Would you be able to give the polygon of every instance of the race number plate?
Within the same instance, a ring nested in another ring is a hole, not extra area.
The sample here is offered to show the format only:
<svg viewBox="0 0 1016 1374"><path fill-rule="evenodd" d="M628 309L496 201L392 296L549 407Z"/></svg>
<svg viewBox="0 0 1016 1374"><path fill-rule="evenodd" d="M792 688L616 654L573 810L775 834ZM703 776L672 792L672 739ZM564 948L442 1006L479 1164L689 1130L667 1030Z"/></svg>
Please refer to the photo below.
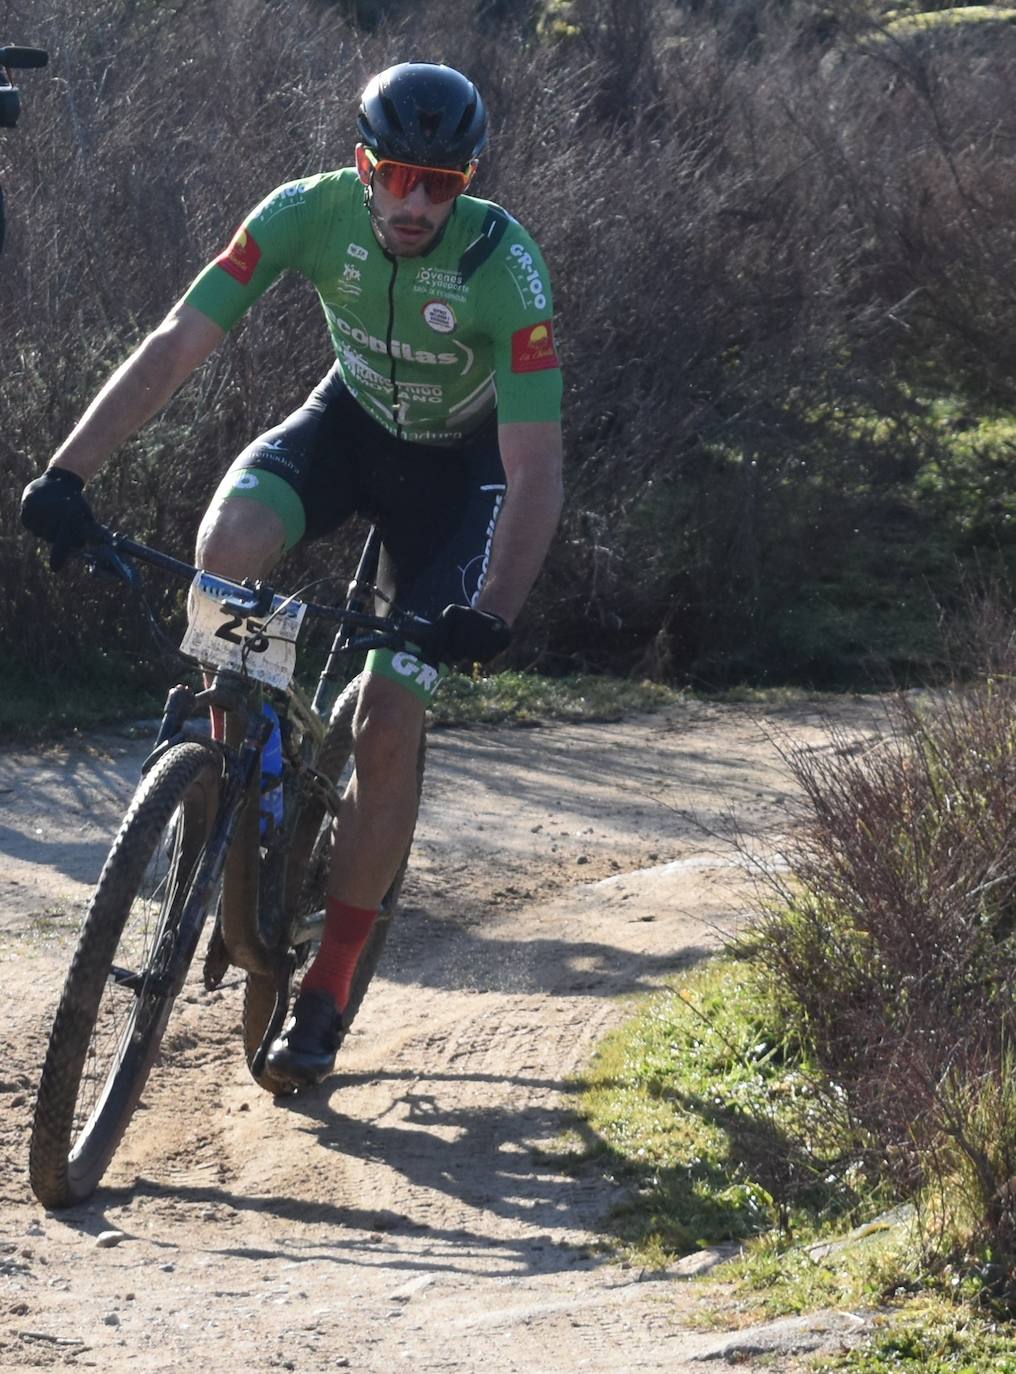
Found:
<svg viewBox="0 0 1016 1374"><path fill-rule="evenodd" d="M181 650L206 666L229 669L283 690L287 689L295 670L297 638L307 607L299 601L275 596L271 614L262 619L241 615L225 606L226 601L237 599L235 586L207 573L200 573L195 577L188 594L188 627L181 645Z"/></svg>

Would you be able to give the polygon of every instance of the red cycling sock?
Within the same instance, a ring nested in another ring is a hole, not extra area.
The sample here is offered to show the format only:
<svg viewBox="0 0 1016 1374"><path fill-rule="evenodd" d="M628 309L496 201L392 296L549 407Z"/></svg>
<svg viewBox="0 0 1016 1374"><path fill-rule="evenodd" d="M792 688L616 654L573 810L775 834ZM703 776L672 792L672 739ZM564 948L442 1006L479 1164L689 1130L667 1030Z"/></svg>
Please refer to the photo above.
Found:
<svg viewBox="0 0 1016 1374"><path fill-rule="evenodd" d="M357 962L377 915L377 910L359 908L329 897L325 909L325 929L319 952L304 977L302 985L303 990L325 990L333 996L340 1011L346 1007Z"/></svg>

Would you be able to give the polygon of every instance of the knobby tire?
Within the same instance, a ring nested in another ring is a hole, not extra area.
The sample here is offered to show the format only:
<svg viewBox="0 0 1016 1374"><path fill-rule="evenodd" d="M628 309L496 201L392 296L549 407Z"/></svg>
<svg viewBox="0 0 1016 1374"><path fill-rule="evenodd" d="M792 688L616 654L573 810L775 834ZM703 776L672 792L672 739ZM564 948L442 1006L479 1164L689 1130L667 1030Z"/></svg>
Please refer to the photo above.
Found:
<svg viewBox="0 0 1016 1374"><path fill-rule="evenodd" d="M217 805L220 771L216 759L201 744L183 743L170 748L140 783L103 867L78 941L55 1018L37 1097L30 1148L30 1184L46 1208L68 1207L89 1198L105 1172L133 1114L157 1054L184 970L177 950L181 919L192 879L202 856Z"/></svg>

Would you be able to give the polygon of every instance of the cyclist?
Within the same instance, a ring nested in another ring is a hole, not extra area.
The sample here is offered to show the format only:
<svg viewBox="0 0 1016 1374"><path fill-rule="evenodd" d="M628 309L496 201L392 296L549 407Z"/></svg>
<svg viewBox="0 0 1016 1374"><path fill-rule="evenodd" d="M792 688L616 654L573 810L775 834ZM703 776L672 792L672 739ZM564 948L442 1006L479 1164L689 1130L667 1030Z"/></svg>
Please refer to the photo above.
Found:
<svg viewBox="0 0 1016 1374"><path fill-rule="evenodd" d="M412 62L395 65L371 79L360 100L355 166L286 183L261 202L163 320L104 385L43 473L24 489L21 517L28 528L51 543L54 569L87 538L94 522L82 489L110 452L157 412L285 268L301 272L317 287L337 360L303 405L243 450L219 485L198 531L196 563L232 580L263 575L300 540L325 536L356 511L376 522L384 535L386 581L402 606L438 622L437 662L488 661L507 646L514 621L544 560L561 511L561 375L554 343L550 285L540 252L524 228L500 206L466 194L488 137L484 102L469 78L445 65ZM323 940L285 1029L269 1050L268 1067L297 1083L317 1082L331 1070L345 1030L342 1017L355 965L416 820L416 752L436 672L404 655L375 650L368 658L354 729L355 768L336 833Z"/></svg>

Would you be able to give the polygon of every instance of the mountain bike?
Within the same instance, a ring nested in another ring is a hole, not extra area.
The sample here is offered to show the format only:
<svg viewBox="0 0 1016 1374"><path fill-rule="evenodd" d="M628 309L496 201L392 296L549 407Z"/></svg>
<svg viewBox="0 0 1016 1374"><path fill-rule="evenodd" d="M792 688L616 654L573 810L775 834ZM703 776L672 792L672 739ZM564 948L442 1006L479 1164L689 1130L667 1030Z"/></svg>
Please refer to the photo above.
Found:
<svg viewBox="0 0 1016 1374"><path fill-rule="evenodd" d="M435 672L423 660L431 624L389 604L378 616L375 577L381 539L372 529L343 606L331 606L280 594L263 582L238 583L216 576L108 530L82 554L91 571L113 577L138 594L153 633L165 648L168 639L147 601L138 562L188 580L188 629L177 654L204 687L179 682L168 693L158 735L97 882L56 1012L37 1096L30 1147L30 1183L37 1198L49 1209L72 1205L90 1196L105 1172L139 1101L209 916L214 918L202 968L205 988L217 988L232 965L245 974L242 1027L245 1058L256 1083L274 1095L296 1090L265 1068L266 1050L285 1022L295 981L321 931L333 825L342 805L341 781L350 753L360 678L341 687L351 655L373 647L393 647L407 672ZM407 848L358 965L344 1020L351 1023L372 978L393 917L408 859ZM312 699L294 679L298 636L310 620L332 621L338 626ZM266 746L276 730L281 744L281 776L263 777ZM282 787L281 822L261 811L261 792ZM207 708L225 711L225 740L209 737ZM416 795L422 786L425 745L421 740Z"/></svg>

